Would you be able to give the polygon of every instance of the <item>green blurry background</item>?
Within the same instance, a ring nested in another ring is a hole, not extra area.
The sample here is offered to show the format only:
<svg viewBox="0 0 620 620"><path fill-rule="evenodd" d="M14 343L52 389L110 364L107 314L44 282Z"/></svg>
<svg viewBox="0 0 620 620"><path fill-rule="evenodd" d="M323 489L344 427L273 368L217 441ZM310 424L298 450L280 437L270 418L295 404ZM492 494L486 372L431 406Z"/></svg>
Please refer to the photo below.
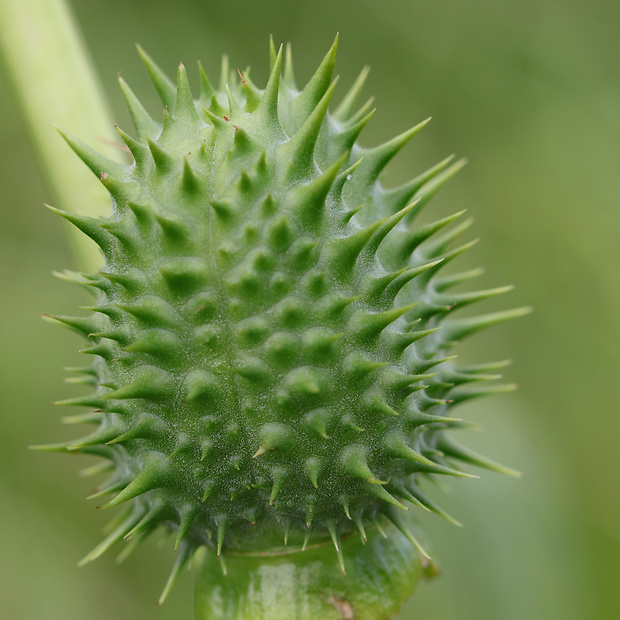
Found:
<svg viewBox="0 0 620 620"><path fill-rule="evenodd" d="M522 481L485 473L479 481L455 481L449 495L434 494L466 526L461 530L437 519L425 518L443 574L438 581L421 584L398 618L431 620L620 619L620 477L618 404L620 313L620 147L620 3L612 1L542 0L385 0L244 1L170 0L74 0L73 4L119 125L131 128L115 80L119 69L155 114L161 114L133 45L138 40L171 75L181 59L190 67L197 57L215 75L221 52L228 51L233 66L253 65L253 79L260 84L267 78L267 36L293 43L298 81L306 80L339 30L341 36L337 71L342 77L341 94L367 62L372 68L366 94L375 94L378 110L362 141L372 146L433 114L433 123L393 162L385 183L399 183L454 151L471 162L427 209L424 220L467 208L477 221L472 234L483 240L458 267L486 265L485 286L515 283L517 290L479 310L535 305L536 313L478 337L460 349L463 361L514 358L506 379L520 383L521 391L463 406L460 414L486 428L463 439L466 444L526 473ZM173 561L170 541L152 542L118 568L111 554L79 571L74 565L98 540L106 517L83 499L94 484L75 473L89 461L85 457L27 452L26 445L64 440L74 429L62 428L50 401L78 394L63 382L62 366L79 365L79 339L40 320L41 312L65 314L88 301L80 291L51 277L51 270L75 267L61 221L40 206L49 199L4 80L0 80L0 183L3 211L0 232L0 401L2 409L0 468L0 618L11 620L191 619L192 581L187 575L161 610L153 607Z"/></svg>

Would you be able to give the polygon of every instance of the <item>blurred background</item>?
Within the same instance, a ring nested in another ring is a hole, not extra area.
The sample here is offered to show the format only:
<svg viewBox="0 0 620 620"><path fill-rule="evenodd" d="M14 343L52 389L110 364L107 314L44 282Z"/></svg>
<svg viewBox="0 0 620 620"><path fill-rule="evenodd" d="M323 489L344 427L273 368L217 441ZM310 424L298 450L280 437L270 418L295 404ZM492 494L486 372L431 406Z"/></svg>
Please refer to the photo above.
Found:
<svg viewBox="0 0 620 620"><path fill-rule="evenodd" d="M197 85L196 58L216 77L222 52L228 52L233 67L251 64L254 82L264 85L268 69L268 37L292 42L298 83L308 79L338 31L341 37L337 68L342 94L366 63L372 67L365 93L376 97L377 112L361 141L370 147L432 115L434 120L393 162L384 183L397 185L453 152L471 162L428 206L421 222L465 208L477 219L471 235L483 241L459 261L459 268L486 266L482 287L515 283L516 291L478 307L481 312L532 304L536 313L478 336L458 351L465 362L513 358L505 377L520 384L520 391L461 406L460 415L485 427L462 438L465 444L525 473L521 481L483 472L480 480L459 480L433 496L466 526L461 530L437 518L425 518L442 571L440 579L421 585L397 618L435 620L605 620L620 618L620 463L618 406L620 313L620 70L620 3L609 0L435 0L312 0L230 0L218 3L201 0L73 0L74 8L111 104L115 123L132 129L115 80L119 70L155 115L161 110L133 46L139 41L171 76L183 60ZM65 440L73 430L59 424L60 412L48 403L79 393L63 383L62 367L79 365L80 339L39 320L41 313L68 314L88 300L78 289L53 278L50 271L76 267L62 222L40 206L49 199L5 80L0 77L0 183L3 209L0 231L0 400L2 411L0 466L0 617L13 620L191 619L193 578L185 575L163 608L154 607L174 558L169 540L160 550L154 540L118 568L112 553L78 571L74 564L97 543L106 517L83 499L94 484L76 473L90 462L86 457L27 452L26 445Z"/></svg>

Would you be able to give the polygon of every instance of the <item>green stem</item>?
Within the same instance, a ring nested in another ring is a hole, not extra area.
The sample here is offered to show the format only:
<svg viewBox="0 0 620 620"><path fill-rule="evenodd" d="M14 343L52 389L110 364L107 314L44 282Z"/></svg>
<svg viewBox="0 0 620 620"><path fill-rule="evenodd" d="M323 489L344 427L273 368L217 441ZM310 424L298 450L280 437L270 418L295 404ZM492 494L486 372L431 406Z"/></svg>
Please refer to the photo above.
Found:
<svg viewBox="0 0 620 620"><path fill-rule="evenodd" d="M1 0L0 5L0 57L4 65L9 84L32 140L43 174L52 192L57 206L65 210L94 216L106 214L109 210L110 200L106 191L93 179L92 175L73 153L54 129L54 123L101 150L114 139L106 101L96 77L89 55L65 0ZM81 266L93 270L101 264L101 257L92 243L71 226L71 240Z"/></svg>
<svg viewBox="0 0 620 620"><path fill-rule="evenodd" d="M390 537L385 538L375 530L369 531L368 541L364 546L357 535L342 540L342 548L347 574L343 574L331 542L301 551L267 555L224 553L222 564L216 557L214 552L204 550L196 590L196 620L385 620L394 616L402 604L412 593L419 578L428 572L415 548L404 536L390 525L385 525Z"/></svg>

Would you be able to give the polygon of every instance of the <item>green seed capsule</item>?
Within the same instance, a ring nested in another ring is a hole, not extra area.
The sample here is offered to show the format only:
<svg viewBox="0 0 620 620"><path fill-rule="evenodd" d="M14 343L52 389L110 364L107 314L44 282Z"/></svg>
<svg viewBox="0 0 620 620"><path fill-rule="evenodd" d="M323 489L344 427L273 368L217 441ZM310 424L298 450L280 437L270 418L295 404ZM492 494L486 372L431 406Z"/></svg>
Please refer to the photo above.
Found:
<svg viewBox="0 0 620 620"><path fill-rule="evenodd" d="M92 396L63 403L97 407L95 434L51 449L89 452L103 457L112 473L92 497L114 494L103 507L128 506L127 514L105 541L83 560L87 563L123 537L139 540L158 527L176 532L177 561L162 600L182 568L200 547L207 549L200 605L211 605L209 590L215 581L244 589L263 568L278 573L292 548L300 579L316 579L316 587L306 586L298 602L317 617L383 618L393 613L411 589L427 553L410 528L407 504L448 516L418 489L430 476L465 475L453 466L460 461L496 470L504 468L457 445L448 433L460 423L447 414L454 402L503 390L497 387L468 389L461 384L484 378L476 368L453 367L449 353L457 341L481 329L526 312L522 310L452 320L454 309L509 289L450 295L449 288L466 278L435 276L439 270L469 246L451 250L450 243L464 230L458 228L434 242L430 237L454 218L416 229L413 219L427 201L462 165L445 160L404 186L386 190L380 182L381 171L426 122L375 148L364 148L355 141L371 115L354 109L365 71L333 113L328 110L336 82L332 80L336 42L302 91L295 86L290 61L281 79L281 52L273 51L271 73L264 92L247 80L225 74L226 92L214 91L204 74L201 99L193 100L183 64L179 67L176 87L144 52L140 52L165 108L163 125L150 118L124 81L120 83L135 125L136 139L119 132L135 160L127 166L109 161L71 136L62 135L113 195L113 214L100 220L58 212L101 246L106 268L93 276L76 275L76 282L95 288L96 302L89 317L54 319L84 335L95 361L90 373L96 386ZM200 618L294 618L289 597L281 609L231 608ZM238 575L227 581L212 576L217 555ZM401 572L390 581L385 565ZM383 528L395 538L380 543Z"/></svg>

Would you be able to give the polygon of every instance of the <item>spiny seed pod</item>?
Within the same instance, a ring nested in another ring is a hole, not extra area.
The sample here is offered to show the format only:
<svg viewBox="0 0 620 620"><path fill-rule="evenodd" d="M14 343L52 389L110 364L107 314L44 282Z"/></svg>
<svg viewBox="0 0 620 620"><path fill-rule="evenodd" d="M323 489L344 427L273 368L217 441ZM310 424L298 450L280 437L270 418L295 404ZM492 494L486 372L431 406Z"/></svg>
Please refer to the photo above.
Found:
<svg viewBox="0 0 620 620"><path fill-rule="evenodd" d="M54 210L99 244L107 264L98 274L63 274L95 294L89 317L52 317L86 337L93 364L79 371L94 390L90 395L58 403L90 407L95 411L67 420L98 425L94 434L45 449L96 455L104 460L86 473L112 472L92 498L114 495L102 507L125 506L108 537L81 562L90 562L122 538L137 543L160 526L175 533L176 562L162 601L183 567L199 548L206 549L197 605L199 618L382 618L393 614L411 590L426 552L415 531L408 505L451 518L421 491L424 480L438 476L472 477L457 466L459 461L510 474L507 469L455 443L448 431L465 426L447 411L462 400L513 389L511 385L483 387L501 364L455 367L450 352L457 342L481 329L525 313L524 309L465 318L451 318L459 308L510 290L506 287L469 293L452 293L451 288L479 274L478 270L439 277L438 272L473 244L450 247L470 221L436 236L462 213L417 228L412 221L432 195L463 165L448 158L402 186L387 190L379 180L383 168L428 121L375 148L362 148L356 140L372 115L368 104L356 109L366 70L331 113L336 42L302 91L297 90L289 54L281 77L281 52L271 48L271 74L264 90L223 68L220 88L214 88L202 69L200 99L193 99L184 66L179 65L176 87L144 52L139 52L164 105L163 124L153 120L122 78L120 84L135 125L135 138L118 129L134 160L127 166L110 161L68 134L62 136L110 191L113 215L99 220ZM278 593L278 605L264 603L268 588ZM282 584L294 574L293 596ZM227 576L212 566L217 555Z"/></svg>

